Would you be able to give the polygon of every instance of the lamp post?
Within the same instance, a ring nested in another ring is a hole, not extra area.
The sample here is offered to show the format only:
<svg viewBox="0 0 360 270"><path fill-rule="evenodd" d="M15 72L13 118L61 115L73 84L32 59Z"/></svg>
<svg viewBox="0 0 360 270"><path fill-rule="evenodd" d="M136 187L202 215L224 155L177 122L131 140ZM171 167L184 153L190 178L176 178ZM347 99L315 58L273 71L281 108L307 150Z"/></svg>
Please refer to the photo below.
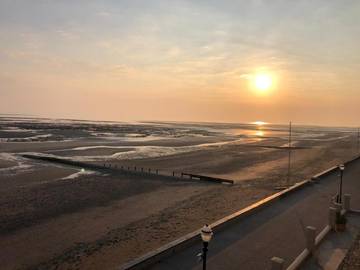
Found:
<svg viewBox="0 0 360 270"><path fill-rule="evenodd" d="M206 259L208 248L207 248L210 241L213 235L212 229L211 229L209 225L206 224L201 230L201 236L203 243L203 251L202 255L203 263L203 270L206 270Z"/></svg>
<svg viewBox="0 0 360 270"><path fill-rule="evenodd" d="M342 163L340 166L339 164L340 176L339 190L337 198L337 203L342 203L342 188L343 178L343 174L345 167Z"/></svg>

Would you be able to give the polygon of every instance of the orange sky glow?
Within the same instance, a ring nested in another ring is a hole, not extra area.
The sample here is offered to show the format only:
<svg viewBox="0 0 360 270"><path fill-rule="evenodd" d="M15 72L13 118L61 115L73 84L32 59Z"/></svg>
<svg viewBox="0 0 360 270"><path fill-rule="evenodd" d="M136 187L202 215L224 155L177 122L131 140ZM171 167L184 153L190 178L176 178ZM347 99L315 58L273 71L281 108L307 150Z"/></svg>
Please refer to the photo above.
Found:
<svg viewBox="0 0 360 270"><path fill-rule="evenodd" d="M220 122L248 122L261 121L273 123L286 123L290 121L306 124L358 126L360 111L360 79L359 73L360 19L357 13L360 8L359 1L246 1L170 1L159 0L155 1L56 1L40 1L33 3L26 1L0 1L0 113L15 113L49 117L124 121L145 120L197 121Z"/></svg>

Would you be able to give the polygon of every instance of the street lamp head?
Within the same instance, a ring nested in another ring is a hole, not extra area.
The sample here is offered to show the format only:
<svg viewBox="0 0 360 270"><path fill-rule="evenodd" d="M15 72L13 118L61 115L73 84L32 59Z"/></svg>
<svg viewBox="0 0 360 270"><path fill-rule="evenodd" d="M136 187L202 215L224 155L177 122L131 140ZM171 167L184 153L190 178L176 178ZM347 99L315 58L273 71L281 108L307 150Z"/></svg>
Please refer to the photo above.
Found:
<svg viewBox="0 0 360 270"><path fill-rule="evenodd" d="M206 224L201 230L201 235L202 241L206 243L210 242L211 238L212 238L213 234L212 230L210 226Z"/></svg>
<svg viewBox="0 0 360 270"><path fill-rule="evenodd" d="M345 167L342 163L340 166L339 164L339 169L342 171L344 171Z"/></svg>

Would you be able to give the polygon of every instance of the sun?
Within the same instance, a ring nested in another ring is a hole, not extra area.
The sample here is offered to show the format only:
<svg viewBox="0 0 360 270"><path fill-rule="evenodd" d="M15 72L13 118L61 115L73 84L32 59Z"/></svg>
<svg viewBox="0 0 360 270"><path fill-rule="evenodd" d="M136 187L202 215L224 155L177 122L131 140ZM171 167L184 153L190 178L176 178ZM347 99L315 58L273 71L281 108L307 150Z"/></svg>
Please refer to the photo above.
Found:
<svg viewBox="0 0 360 270"><path fill-rule="evenodd" d="M268 124L266 122L260 121L257 121L250 123L257 126L262 126Z"/></svg>
<svg viewBox="0 0 360 270"><path fill-rule="evenodd" d="M272 77L268 74L256 74L254 80L255 88L261 91L265 91L269 90L272 85Z"/></svg>

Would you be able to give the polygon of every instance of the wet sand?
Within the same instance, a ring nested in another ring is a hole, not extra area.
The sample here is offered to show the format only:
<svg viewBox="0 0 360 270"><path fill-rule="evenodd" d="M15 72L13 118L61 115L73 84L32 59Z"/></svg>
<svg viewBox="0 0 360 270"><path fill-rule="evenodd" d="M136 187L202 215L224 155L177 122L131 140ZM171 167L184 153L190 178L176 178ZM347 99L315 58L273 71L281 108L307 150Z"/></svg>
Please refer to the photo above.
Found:
<svg viewBox="0 0 360 270"><path fill-rule="evenodd" d="M8 168L16 165L17 163L12 161L2 160L0 158L0 169Z"/></svg>

